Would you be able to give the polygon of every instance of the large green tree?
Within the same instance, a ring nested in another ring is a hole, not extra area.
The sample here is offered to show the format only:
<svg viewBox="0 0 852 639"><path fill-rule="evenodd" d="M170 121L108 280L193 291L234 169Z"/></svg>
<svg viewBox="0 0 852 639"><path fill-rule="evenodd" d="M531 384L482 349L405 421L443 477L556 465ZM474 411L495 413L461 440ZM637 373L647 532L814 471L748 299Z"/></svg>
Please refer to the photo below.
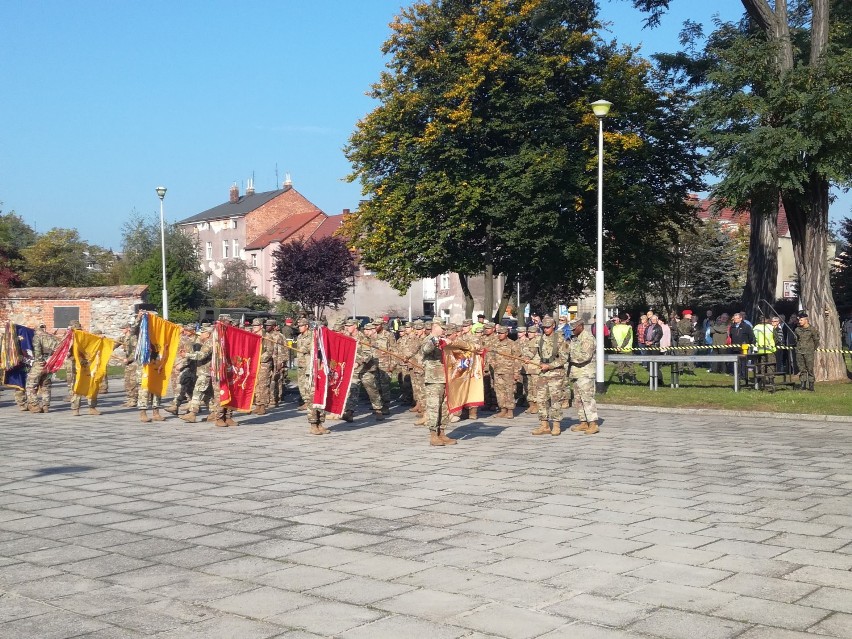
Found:
<svg viewBox="0 0 852 639"><path fill-rule="evenodd" d="M36 242L37 234L24 220L14 212L0 214L0 290L23 285L25 261L22 251Z"/></svg>
<svg viewBox="0 0 852 639"><path fill-rule="evenodd" d="M752 213L751 273L755 276L772 273L760 259L776 250L778 201L783 203L790 229L799 280L799 297L824 337L824 347L839 348L838 313L831 294L827 253L830 186L849 187L852 176L852 108L852 6L846 0L774 0L741 0L747 17L741 24L721 24L708 41L707 56L711 63L697 104L700 120L699 135L709 149L710 166L722 177L717 192L732 202L750 202ZM842 356L819 352L816 362L819 379L845 379L846 372ZM650 11L652 22L667 8L670 0L634 0L634 5ZM766 281L760 286L752 286L751 296L761 295L771 284Z"/></svg>
<svg viewBox="0 0 852 639"><path fill-rule="evenodd" d="M676 107L680 94L654 86L652 67L629 51L599 40L594 0L438 0L415 3L398 16L383 50L391 59L371 93L380 104L359 123L345 151L368 199L344 222L344 232L359 251L363 262L402 291L415 279L455 270L466 290L468 276L482 272L506 275L501 310L511 295L516 276L553 288L566 285L576 294L590 282L595 267L597 123L587 104L607 95L617 104L606 124L606 257L608 274L616 279L638 271L653 252L647 229L682 224L688 219L687 191L700 186L685 121Z"/></svg>
<svg viewBox="0 0 852 639"><path fill-rule="evenodd" d="M93 252L92 246L82 240L75 229L54 228L38 237L33 244L21 250L24 261L24 281L27 286L36 287L52 287L97 285L97 272L90 269L89 255Z"/></svg>
<svg viewBox="0 0 852 639"><path fill-rule="evenodd" d="M248 308L256 310L269 310L271 304L268 298L253 292L250 273L258 269L249 266L245 261L239 258L232 258L225 262L222 274L217 283L209 289L209 295L216 306L228 308Z"/></svg>
<svg viewBox="0 0 852 639"><path fill-rule="evenodd" d="M135 211L122 227L122 240L123 260L121 265L123 281L129 284L146 284L149 288L149 303L162 307L162 260L160 223L157 214L146 217ZM195 239L181 232L175 225L165 225L166 269L170 310L180 311L195 310L207 302L206 279L200 267Z"/></svg>

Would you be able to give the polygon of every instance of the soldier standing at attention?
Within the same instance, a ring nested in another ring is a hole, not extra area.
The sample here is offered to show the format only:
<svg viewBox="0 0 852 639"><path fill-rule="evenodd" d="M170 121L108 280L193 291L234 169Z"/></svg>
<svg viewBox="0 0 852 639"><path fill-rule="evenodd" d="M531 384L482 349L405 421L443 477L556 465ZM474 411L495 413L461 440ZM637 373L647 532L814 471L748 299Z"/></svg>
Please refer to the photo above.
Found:
<svg viewBox="0 0 852 639"><path fill-rule="evenodd" d="M433 322L429 336L422 340L420 349L424 370L425 392L425 422L430 432L430 445L437 446L453 445L458 442L446 435L446 428L449 421L449 415L446 400L446 381L441 350L444 327L438 322Z"/></svg>
<svg viewBox="0 0 852 639"><path fill-rule="evenodd" d="M520 353L520 344L507 338L509 330L507 326L500 325L496 329L497 341L493 350L494 360L494 386L500 411L494 414L491 418L500 418L513 419L515 406L515 389L516 381L520 378L518 373Z"/></svg>
<svg viewBox="0 0 852 639"><path fill-rule="evenodd" d="M396 353L397 341L392 332L388 330L383 322L377 322L375 332L369 336L373 346L382 349L375 352L378 362L377 377L379 390L382 401L382 407L381 411L383 415L389 415L391 375L395 372L397 365L392 353Z"/></svg>
<svg viewBox="0 0 852 639"><path fill-rule="evenodd" d="M583 432L591 435L599 432L595 395L595 377L596 361L595 357L596 341L594 336L586 330L582 318L569 323L572 330L573 338L568 344L568 352L569 378L573 383L575 400L577 407L580 423L571 427L572 432Z"/></svg>
<svg viewBox="0 0 852 639"><path fill-rule="evenodd" d="M809 316L805 310L798 313L799 325L795 330L797 341L796 359L799 370L801 389L813 392L815 383L815 371L814 364L815 352L820 343L820 333L815 326L810 325Z"/></svg>
<svg viewBox="0 0 852 639"><path fill-rule="evenodd" d="M198 350L193 350L185 355L187 361L192 363L195 371L195 378L191 393L191 397L189 405L189 412L180 418L187 423L195 423L205 396L211 385L211 370L210 366L212 358L213 344L211 337L212 331L212 326L206 323L201 326L198 336Z"/></svg>
<svg viewBox="0 0 852 639"><path fill-rule="evenodd" d="M538 368L530 364L525 364L524 369L527 379L527 383L526 394L528 402L528 407L525 412L531 414L538 414L537 398L538 390ZM531 361L535 355L537 348L537 344L540 333L540 327L536 324L531 324L526 328L527 340L521 346L523 359Z"/></svg>
<svg viewBox="0 0 852 639"><path fill-rule="evenodd" d="M678 337L677 345L683 349L678 353L688 356L695 354L695 349L690 347L694 346L695 342L692 312L689 308L682 311L682 318L678 321L676 326ZM695 374L695 365L692 361L684 364L684 371L689 374Z"/></svg>
<svg viewBox="0 0 852 639"><path fill-rule="evenodd" d="M122 329L123 335L117 340L117 344L121 347L124 353L124 361L125 366L124 375L124 388L126 400L123 406L129 408L135 407L138 402L138 385L136 375L137 364L136 363L136 349L138 338L134 333L132 324L128 322L122 325Z"/></svg>
<svg viewBox="0 0 852 639"><path fill-rule="evenodd" d="M309 329L309 324L308 320L304 318L300 318L297 323L298 336L295 341L297 375L298 385L302 404L297 409L310 411L309 406L313 404L313 389L311 375L311 356L313 345L313 333ZM309 413L309 423L310 421L310 412Z"/></svg>
<svg viewBox="0 0 852 639"><path fill-rule="evenodd" d="M398 373L397 376L401 395L400 400L402 405L414 405L411 384L410 370L406 363L400 362L397 366ZM409 357L409 353L410 345L413 333L413 328L410 323L404 322L402 329L401 334L396 343L396 349L399 356L405 358Z"/></svg>
<svg viewBox="0 0 852 639"><path fill-rule="evenodd" d="M175 393L172 403L163 410L177 416L181 405L189 401L192 394L196 379L196 369L194 361L186 357L195 350L196 342L195 324L185 324L182 328L176 361L173 368L172 383Z"/></svg>
<svg viewBox="0 0 852 639"><path fill-rule="evenodd" d="M483 370L484 400L484 408L487 410L497 410L497 398L494 389L492 367L493 369L494 356L488 352L493 349L497 342L496 329L496 324L491 321L486 321L483 326L479 344L482 349L486 351L485 356Z"/></svg>
<svg viewBox="0 0 852 639"><path fill-rule="evenodd" d="M359 400L361 386L363 385L368 395L375 418L380 421L384 419L382 411L382 399L377 385L376 372L378 368L378 362L374 355L368 338L358 330L358 322L354 319L347 319L345 323L345 334L356 340L357 346L355 361L355 367L346 408L341 417L344 421L351 422L354 417L354 412ZM364 326L365 330L375 330L375 324L369 323Z"/></svg>
<svg viewBox="0 0 852 639"><path fill-rule="evenodd" d="M550 434L556 436L561 433L560 422L562 415L561 403L564 392L564 367L566 360L563 351L565 342L561 335L555 333L556 321L550 317L546 317L542 322L543 335L536 340L536 349L531 363L536 365L538 372L537 404L540 423L538 428L532 431L532 435L539 435Z"/></svg>
<svg viewBox="0 0 852 639"><path fill-rule="evenodd" d="M58 344L57 340L51 335L47 333L45 324L40 324L33 337L32 343L33 349L33 363L27 375L26 392L29 410L33 413L45 413L49 412L51 393L52 374L44 372L44 366Z"/></svg>
<svg viewBox="0 0 852 639"><path fill-rule="evenodd" d="M255 407L253 414L261 416L266 414L266 410L269 403L269 392L273 363L273 356L274 346L264 328L263 320L256 318L252 322L252 331L263 338L261 342L260 365L257 374L254 399Z"/></svg>

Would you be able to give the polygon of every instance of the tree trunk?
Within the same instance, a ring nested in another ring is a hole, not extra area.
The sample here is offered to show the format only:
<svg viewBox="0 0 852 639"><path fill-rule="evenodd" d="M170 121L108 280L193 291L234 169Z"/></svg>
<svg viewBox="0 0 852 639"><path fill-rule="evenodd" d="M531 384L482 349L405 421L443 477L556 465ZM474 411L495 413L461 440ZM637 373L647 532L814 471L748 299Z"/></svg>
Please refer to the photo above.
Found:
<svg viewBox="0 0 852 639"><path fill-rule="evenodd" d="M821 339L820 349L842 349L839 327L839 316L831 293L827 252L829 197L829 181L817 174L811 174L805 201L797 198L795 193L783 199L790 229L799 283L799 296L804 308L808 311L810 322L819 329ZM816 376L819 381L833 381L848 379L843 354L818 352L815 359Z"/></svg>
<svg viewBox="0 0 852 639"><path fill-rule="evenodd" d="M499 324L500 320L504 317L507 306L514 293L513 289L515 284L515 275L506 275L501 294L500 303L497 312L497 320L494 321ZM518 315L516 312L516 318Z"/></svg>
<svg viewBox="0 0 852 639"><path fill-rule="evenodd" d="M461 288L464 296L465 304L465 310L464 319L472 319L472 315L475 305L475 301L471 293L467 275L459 273L458 275Z"/></svg>
<svg viewBox="0 0 852 639"><path fill-rule="evenodd" d="M494 279L493 264L489 263L485 266L484 283L484 307L483 311L486 317L496 322L496 320L493 316L494 308Z"/></svg>
<svg viewBox="0 0 852 639"><path fill-rule="evenodd" d="M777 224L779 196L775 191L766 197L755 196L752 200L750 210L750 227L748 269L746 281L742 296L743 308L754 323L758 319L756 316L762 299L774 304L778 267L778 229Z"/></svg>

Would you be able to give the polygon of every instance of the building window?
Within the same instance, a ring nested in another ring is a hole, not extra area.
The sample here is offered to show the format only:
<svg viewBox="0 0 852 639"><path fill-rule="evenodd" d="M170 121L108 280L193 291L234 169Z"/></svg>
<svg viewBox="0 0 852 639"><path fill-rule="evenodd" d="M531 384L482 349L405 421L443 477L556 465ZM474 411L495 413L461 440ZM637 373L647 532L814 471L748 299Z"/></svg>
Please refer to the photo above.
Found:
<svg viewBox="0 0 852 639"><path fill-rule="evenodd" d="M206 284L208 289L212 288L213 282L213 277L212 273L208 273L206 277Z"/></svg>
<svg viewBox="0 0 852 639"><path fill-rule="evenodd" d="M257 253L252 253L251 256L251 264L253 268L256 268L258 264L258 257Z"/></svg>
<svg viewBox="0 0 852 639"><path fill-rule="evenodd" d="M450 286L450 278L449 274L441 274L440 277L440 283L439 288L442 290L448 290Z"/></svg>
<svg viewBox="0 0 852 639"><path fill-rule="evenodd" d="M237 227L237 220L231 220L231 227L232 229L236 229Z"/></svg>
<svg viewBox="0 0 852 639"><path fill-rule="evenodd" d="M209 242L206 242L206 259L208 260L212 260L213 258L213 245L211 241L207 241Z"/></svg>
<svg viewBox="0 0 852 639"><path fill-rule="evenodd" d="M232 242L233 253L232 254L234 258L239 257L239 241L235 239Z"/></svg>
<svg viewBox="0 0 852 639"><path fill-rule="evenodd" d="M223 240L222 247L222 258L224 259L228 259L229 257L229 252L230 246L228 241L227 240Z"/></svg>
<svg viewBox="0 0 852 639"><path fill-rule="evenodd" d="M258 287L256 286L252 286L251 289L253 294L257 294L258 292Z"/></svg>

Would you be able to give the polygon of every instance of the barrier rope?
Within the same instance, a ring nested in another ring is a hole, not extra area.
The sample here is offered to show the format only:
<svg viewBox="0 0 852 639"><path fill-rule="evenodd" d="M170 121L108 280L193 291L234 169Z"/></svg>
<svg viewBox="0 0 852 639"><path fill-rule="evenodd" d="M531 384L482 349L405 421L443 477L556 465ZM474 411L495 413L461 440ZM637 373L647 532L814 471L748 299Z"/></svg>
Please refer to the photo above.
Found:
<svg viewBox="0 0 852 639"><path fill-rule="evenodd" d="M624 354L634 352L641 350L648 351L663 351L665 352L683 350L704 350L721 349L730 350L732 349L741 350L741 345L698 345L684 346L656 347L636 346L628 350L624 349L608 348L603 349L607 352ZM816 348L815 352L823 352L839 354L852 354L852 350L848 349L836 349ZM744 354L770 354L778 350L795 350L797 347L789 346L776 346L774 351L766 351L758 353L749 352Z"/></svg>

